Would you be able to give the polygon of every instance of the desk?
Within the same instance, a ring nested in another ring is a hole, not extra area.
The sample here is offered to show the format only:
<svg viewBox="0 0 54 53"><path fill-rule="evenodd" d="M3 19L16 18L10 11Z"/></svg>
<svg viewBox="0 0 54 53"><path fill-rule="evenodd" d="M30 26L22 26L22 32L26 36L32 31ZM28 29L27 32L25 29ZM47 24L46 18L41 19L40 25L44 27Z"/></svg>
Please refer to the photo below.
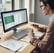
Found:
<svg viewBox="0 0 54 53"><path fill-rule="evenodd" d="M22 52L16 52L16 53L30 53L30 51L32 51L34 49L34 46L30 44L28 45L28 47L26 47ZM5 33L3 32L2 26L0 26L0 35L2 35L3 34L2 38L3 37L7 35L8 36L14 34L13 32L10 31L10 32ZM13 52L0 46L0 53L15 53L15 52ZM31 24L33 24L32 22L29 22L28 24L26 24L19 27L19 28L26 28L29 27L29 28L33 28L35 30L35 28L32 27ZM38 25L41 25L41 26L46 26L41 24ZM38 23L34 23L34 24L38 24ZM1 42L2 40L0 40ZM4 34L6 34L4 35Z"/></svg>

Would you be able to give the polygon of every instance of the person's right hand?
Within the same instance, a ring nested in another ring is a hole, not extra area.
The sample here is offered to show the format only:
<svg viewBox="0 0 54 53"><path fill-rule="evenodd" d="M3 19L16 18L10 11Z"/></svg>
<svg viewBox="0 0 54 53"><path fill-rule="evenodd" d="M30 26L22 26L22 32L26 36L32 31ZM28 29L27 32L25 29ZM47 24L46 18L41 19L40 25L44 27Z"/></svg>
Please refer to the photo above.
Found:
<svg viewBox="0 0 54 53"><path fill-rule="evenodd" d="M32 39L31 37L30 43L36 47L39 41L34 37Z"/></svg>
<svg viewBox="0 0 54 53"><path fill-rule="evenodd" d="M36 38L33 32L33 29L29 29L31 30L29 31L28 36L30 36L30 43L35 46L37 46L38 42L39 42Z"/></svg>

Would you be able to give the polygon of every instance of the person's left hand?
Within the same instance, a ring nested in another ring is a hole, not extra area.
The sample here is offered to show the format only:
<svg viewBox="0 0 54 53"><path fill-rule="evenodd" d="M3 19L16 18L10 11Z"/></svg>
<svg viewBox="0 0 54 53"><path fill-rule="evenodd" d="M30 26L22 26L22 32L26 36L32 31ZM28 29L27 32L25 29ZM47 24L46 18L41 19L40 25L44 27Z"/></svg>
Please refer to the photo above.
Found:
<svg viewBox="0 0 54 53"><path fill-rule="evenodd" d="M33 31L33 29L30 29L28 33L28 35L30 38L35 37Z"/></svg>

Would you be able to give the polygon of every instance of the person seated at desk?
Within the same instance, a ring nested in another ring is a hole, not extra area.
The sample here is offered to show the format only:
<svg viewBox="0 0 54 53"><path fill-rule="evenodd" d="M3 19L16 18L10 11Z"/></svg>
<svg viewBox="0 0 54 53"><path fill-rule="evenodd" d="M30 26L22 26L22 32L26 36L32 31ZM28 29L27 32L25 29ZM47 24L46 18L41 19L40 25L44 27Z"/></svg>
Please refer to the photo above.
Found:
<svg viewBox="0 0 54 53"><path fill-rule="evenodd" d="M30 43L34 45L36 48L35 51L31 52L32 53L54 53L54 0L40 0L41 6L40 6L44 14L45 12L45 15L49 15L50 16L49 23L48 27L47 28L45 36L40 40L35 38L32 28L28 34L32 36ZM41 27L37 27L39 31L41 31L40 28ZM36 46L37 46L38 47L36 47Z"/></svg>

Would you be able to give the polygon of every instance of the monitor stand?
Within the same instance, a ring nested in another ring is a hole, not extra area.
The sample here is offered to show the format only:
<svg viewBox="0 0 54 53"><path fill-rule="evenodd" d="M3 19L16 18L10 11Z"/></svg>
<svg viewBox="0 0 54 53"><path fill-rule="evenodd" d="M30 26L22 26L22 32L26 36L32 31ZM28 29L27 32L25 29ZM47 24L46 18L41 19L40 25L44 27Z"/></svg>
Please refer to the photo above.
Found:
<svg viewBox="0 0 54 53"><path fill-rule="evenodd" d="M13 28L14 33L18 33L24 30L21 30L23 29L18 28Z"/></svg>

